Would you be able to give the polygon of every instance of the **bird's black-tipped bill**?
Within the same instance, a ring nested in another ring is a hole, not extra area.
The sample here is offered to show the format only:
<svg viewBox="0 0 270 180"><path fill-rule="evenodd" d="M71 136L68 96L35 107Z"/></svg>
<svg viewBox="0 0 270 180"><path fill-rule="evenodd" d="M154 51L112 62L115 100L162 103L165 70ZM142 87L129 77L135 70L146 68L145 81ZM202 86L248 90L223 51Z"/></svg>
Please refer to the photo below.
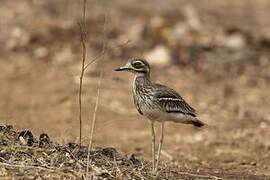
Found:
<svg viewBox="0 0 270 180"><path fill-rule="evenodd" d="M116 71L124 71L129 69L126 67L119 67L114 69Z"/></svg>

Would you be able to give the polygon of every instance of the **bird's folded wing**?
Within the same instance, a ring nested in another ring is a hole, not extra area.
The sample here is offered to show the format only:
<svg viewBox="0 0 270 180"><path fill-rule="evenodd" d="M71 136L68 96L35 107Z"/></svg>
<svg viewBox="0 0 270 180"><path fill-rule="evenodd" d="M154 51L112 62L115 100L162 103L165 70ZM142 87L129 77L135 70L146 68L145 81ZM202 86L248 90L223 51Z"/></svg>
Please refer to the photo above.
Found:
<svg viewBox="0 0 270 180"><path fill-rule="evenodd" d="M176 92L172 89L162 86L162 88L160 87L155 91L154 95L160 106L163 110L169 113L181 113L193 116L195 117L196 116L196 112L194 108L193 108L185 102L185 100Z"/></svg>

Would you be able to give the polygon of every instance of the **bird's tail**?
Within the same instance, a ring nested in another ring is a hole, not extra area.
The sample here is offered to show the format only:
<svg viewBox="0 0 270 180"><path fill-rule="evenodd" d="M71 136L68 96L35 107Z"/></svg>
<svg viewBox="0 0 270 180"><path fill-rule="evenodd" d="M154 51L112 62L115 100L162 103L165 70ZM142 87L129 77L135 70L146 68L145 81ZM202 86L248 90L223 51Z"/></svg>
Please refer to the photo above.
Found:
<svg viewBox="0 0 270 180"><path fill-rule="evenodd" d="M192 124L196 127L201 127L205 125L207 125L201 121L200 120L196 118L196 119L192 121Z"/></svg>

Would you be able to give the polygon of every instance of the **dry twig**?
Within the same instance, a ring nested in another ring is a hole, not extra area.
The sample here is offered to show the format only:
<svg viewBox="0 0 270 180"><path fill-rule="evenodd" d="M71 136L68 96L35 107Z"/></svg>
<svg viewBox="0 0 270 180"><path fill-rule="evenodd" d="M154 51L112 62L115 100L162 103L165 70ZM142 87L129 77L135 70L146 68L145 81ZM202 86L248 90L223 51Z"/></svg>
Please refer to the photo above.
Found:
<svg viewBox="0 0 270 180"><path fill-rule="evenodd" d="M95 125L96 119L96 115L98 108L100 93L101 82L103 77L103 73L101 70L97 89L97 94L96 98L95 107L92 120L91 125L90 139L89 142L89 148L90 152L92 150L92 146L93 136Z"/></svg>
<svg viewBox="0 0 270 180"><path fill-rule="evenodd" d="M86 57L87 53L86 48L86 40L87 36L86 29L86 6L87 0L83 0L82 22L80 23L79 23L81 34L81 39L82 51L81 70L79 85L79 95L78 99L79 103L79 143L81 147L82 135L82 95L83 79L85 71L89 66L101 58L106 52L106 29L107 17L105 13L104 17L103 36L103 44L101 53L99 54L87 63L86 62Z"/></svg>
<svg viewBox="0 0 270 180"><path fill-rule="evenodd" d="M103 77L103 73L101 70L100 75L97 89L97 93L95 105L93 116L91 124L91 129L89 142L88 149L87 160L87 164L86 175L88 175L89 171L90 155L90 153L92 149L93 136L94 132L95 124L96 120L96 116L98 108L100 94L100 90L102 78Z"/></svg>
<svg viewBox="0 0 270 180"><path fill-rule="evenodd" d="M81 72L80 76L79 89L79 124L79 143L81 147L82 129L82 92L83 78L85 70L86 51L86 33L85 29L86 21L86 1L88 0L83 0L83 15L82 13L83 18L81 24L78 25L80 25L81 35L82 54Z"/></svg>

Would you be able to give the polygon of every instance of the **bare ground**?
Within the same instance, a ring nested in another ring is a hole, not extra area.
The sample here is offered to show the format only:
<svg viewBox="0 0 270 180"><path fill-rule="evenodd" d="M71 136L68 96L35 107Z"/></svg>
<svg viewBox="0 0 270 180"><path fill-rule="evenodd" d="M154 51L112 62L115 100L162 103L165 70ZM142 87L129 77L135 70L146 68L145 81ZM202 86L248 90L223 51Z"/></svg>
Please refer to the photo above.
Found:
<svg viewBox="0 0 270 180"><path fill-rule="evenodd" d="M206 170L196 170L196 171L169 163L161 164L158 175L153 175L151 171L151 163L141 159L137 159L133 154L129 156L124 155L118 152L113 148L108 147L104 148L99 148L97 147L90 151L88 151L88 146L80 146L75 143L69 143L62 145L52 142L47 134L43 133L37 139L28 129L20 132L15 131L12 126L8 125L9 126L1 126L0 139L1 149L0 153L1 161L1 178L13 178L17 179L21 178L26 179L38 179L42 178L51 179L108 179L224 179L264 179L268 177L261 175L254 176L248 172L239 174L237 173L229 173L221 169L216 168L210 172Z"/></svg>

